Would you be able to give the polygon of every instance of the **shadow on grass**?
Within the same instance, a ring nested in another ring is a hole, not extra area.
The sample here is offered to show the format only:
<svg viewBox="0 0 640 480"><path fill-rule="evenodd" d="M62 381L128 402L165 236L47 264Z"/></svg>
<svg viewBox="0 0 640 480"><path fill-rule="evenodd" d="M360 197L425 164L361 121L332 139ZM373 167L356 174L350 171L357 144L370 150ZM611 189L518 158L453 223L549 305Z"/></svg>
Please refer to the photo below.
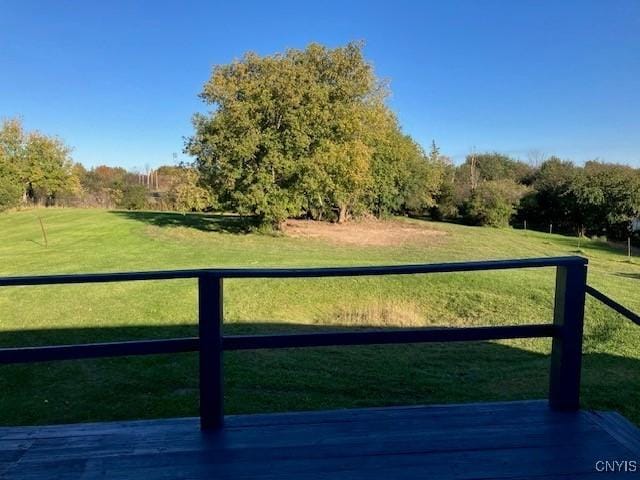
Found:
<svg viewBox="0 0 640 480"><path fill-rule="evenodd" d="M338 347L227 352L225 356L225 408L227 414L420 404L452 403L543 398L547 397L549 356L508 345L488 342ZM0 366L0 425L67 423L125 419L198 416L198 360L196 352L180 354L96 359ZM584 356L583 405L589 408L618 411L640 424L640 403L636 400L640 386L640 361L602 353L588 353ZM96 328L1 332L1 346L28 346L196 336L196 326L157 327ZM225 334L341 331L346 329L275 323L240 323L225 325Z"/></svg>
<svg viewBox="0 0 640 480"><path fill-rule="evenodd" d="M626 261L627 253L627 245L623 242L592 240L585 238L580 239L576 236L557 234L545 239L544 243L551 245L556 244L566 248L569 253L580 255L585 255L590 250L600 252L604 252L626 256L620 261ZM486 227L469 225L460 220L437 220L433 219L428 216L422 216L410 215L411 219L433 222L437 222L479 228L488 228ZM548 235L547 231L541 230L524 230L519 228L511 227L515 230L521 231L525 235L529 233L535 234ZM640 256L640 249L633 247L631 253L635 256Z"/></svg>
<svg viewBox="0 0 640 480"><path fill-rule="evenodd" d="M252 217L242 217L238 215L228 215L200 213L189 213L142 211L111 211L110 213L127 219L131 219L143 222L152 225L160 227L181 227L190 228L206 232L213 232L239 234L244 234L249 232L257 226L257 220Z"/></svg>
<svg viewBox="0 0 640 480"><path fill-rule="evenodd" d="M573 253L582 254L589 251L605 252L615 254L620 254L620 250L617 248L607 243L599 241L593 241L584 239L580 240L576 237L572 237L559 235L554 235L554 238L547 240L553 244L557 244L569 250Z"/></svg>
<svg viewBox="0 0 640 480"><path fill-rule="evenodd" d="M579 240L578 237L556 235L548 242L558 244L578 254L590 251L603 252L624 256L620 261L628 261L626 244L612 241L589 240L585 239ZM640 252L634 250L634 255L638 255Z"/></svg>
<svg viewBox="0 0 640 480"><path fill-rule="evenodd" d="M616 276L627 278L640 280L640 274L638 273L634 273L618 272L620 273L616 273Z"/></svg>

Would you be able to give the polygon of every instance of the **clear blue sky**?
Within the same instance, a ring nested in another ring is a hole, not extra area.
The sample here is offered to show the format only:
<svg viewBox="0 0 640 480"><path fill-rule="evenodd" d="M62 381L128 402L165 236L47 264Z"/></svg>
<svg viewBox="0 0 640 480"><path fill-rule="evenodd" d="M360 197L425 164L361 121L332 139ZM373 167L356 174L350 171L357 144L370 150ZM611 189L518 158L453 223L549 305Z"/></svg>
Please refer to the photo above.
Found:
<svg viewBox="0 0 640 480"><path fill-rule="evenodd" d="M106 164L140 168L172 162L173 151L182 159L183 138L191 133L190 118L194 112L207 110L197 97L214 64L228 63L250 49L264 55L290 48L301 48L313 41L335 46L354 40L366 41L365 52L379 76L388 79L393 93L390 102L405 130L425 146L434 138L444 152L459 162L473 146L477 151L496 150L525 159L531 151L560 155L581 162L593 157L640 166L640 1L439 1L324 1L258 2L62 1L3 0L0 4L0 117L22 115L27 127L58 135L74 148L74 159L89 165Z"/></svg>

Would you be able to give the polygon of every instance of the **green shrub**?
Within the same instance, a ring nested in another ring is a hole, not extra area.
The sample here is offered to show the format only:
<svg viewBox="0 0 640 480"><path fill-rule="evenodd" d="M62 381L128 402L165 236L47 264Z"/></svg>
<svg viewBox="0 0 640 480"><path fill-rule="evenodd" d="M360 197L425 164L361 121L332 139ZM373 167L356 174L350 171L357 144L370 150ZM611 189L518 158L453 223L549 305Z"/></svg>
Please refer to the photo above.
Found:
<svg viewBox="0 0 640 480"><path fill-rule="evenodd" d="M147 189L142 185L128 185L123 188L121 197L118 200L118 207L130 210L144 210L147 206Z"/></svg>
<svg viewBox="0 0 640 480"><path fill-rule="evenodd" d="M467 223L475 225L481 225L497 227L503 227L508 226L511 218L515 212L515 208L519 200L525 192L526 189L522 186L511 180L498 180L496 181L487 181L480 183L476 189L471 194L470 198L465 202L463 210L463 215Z"/></svg>

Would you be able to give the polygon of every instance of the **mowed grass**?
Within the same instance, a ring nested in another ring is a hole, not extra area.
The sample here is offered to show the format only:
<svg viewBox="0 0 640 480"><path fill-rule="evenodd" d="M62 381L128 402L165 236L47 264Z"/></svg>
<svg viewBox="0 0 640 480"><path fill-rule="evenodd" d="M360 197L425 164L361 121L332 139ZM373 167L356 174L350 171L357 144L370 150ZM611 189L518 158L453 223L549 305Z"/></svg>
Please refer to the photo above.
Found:
<svg viewBox="0 0 640 480"><path fill-rule="evenodd" d="M331 266L415 263L580 254L589 258L589 283L636 311L640 311L640 260L629 262L624 252L600 243L528 231L479 228L398 218L382 226L397 231L398 242L343 242L322 238L246 233L242 222L232 217L145 212L111 212L102 210L40 209L0 215L0 275L99 272L228 266L240 267ZM225 406L227 414L345 407L543 398L547 395L550 343L549 339L492 342L234 352L225 354ZM529 269L512 271L379 277L283 280L229 280L225 282L225 332L232 333L331 331L370 327L465 326L525 324L552 321L554 269ZM198 415L197 355L193 354L168 355L0 366L0 424L35 424ZM0 288L0 347L192 336L196 334L196 281L182 280L82 285ZM590 299L587 304L582 396L585 408L617 410L640 424L640 328ZM438 234L403 236L406 228L433 230ZM44 245L37 216L41 217L48 234L48 248ZM365 225L353 225L358 238L367 238Z"/></svg>

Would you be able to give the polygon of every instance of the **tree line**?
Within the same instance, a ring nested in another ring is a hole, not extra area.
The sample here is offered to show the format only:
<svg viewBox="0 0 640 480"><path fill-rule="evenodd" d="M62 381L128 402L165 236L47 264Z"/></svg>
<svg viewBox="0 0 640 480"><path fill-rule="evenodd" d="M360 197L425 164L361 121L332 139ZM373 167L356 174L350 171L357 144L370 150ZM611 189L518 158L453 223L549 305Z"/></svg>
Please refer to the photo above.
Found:
<svg viewBox="0 0 640 480"><path fill-rule="evenodd" d="M507 226L511 222L529 223L530 227L556 226L556 231L626 237L632 220L640 213L639 171L630 167L593 161L581 167L553 156L537 167L499 153L470 154L462 165L454 166L433 143L428 154L402 130L386 102L388 86L375 76L372 66L365 60L360 43L332 49L314 43L304 50L289 50L281 54L261 56L251 53L232 63L215 67L200 96L213 109L208 115L198 114L194 117L195 134L187 141L185 151L193 156L203 184L211 187L217 207L253 216L275 226L290 216L341 222L361 215L417 214L478 225Z"/></svg>
<svg viewBox="0 0 640 480"><path fill-rule="evenodd" d="M581 166L553 156L535 165L496 152L472 153L457 167L433 143L427 151L403 131L388 105L389 85L375 76L358 43L332 49L317 44L265 57L250 53L229 64L215 67L200 96L212 111L194 116L194 134L185 141L185 151L194 158L192 165L165 166L144 175L115 167L100 166L88 170L71 160L70 149L60 139L37 132L25 132L19 119L9 119L0 126L0 210L24 204L87 206L91 207L191 211L231 211L277 228L284 220L291 217L340 222L364 216L413 215L486 226L527 225L532 228L572 234L605 235L611 238L627 238L632 223L640 214L640 169L592 160Z"/></svg>
<svg viewBox="0 0 640 480"><path fill-rule="evenodd" d="M212 197L207 188L201 186L198 172L190 166L163 166L143 174L129 171L121 167L101 166L87 169L80 163L73 162L70 148L61 139L38 132L26 132L20 119L8 119L0 124L0 211L23 205L91 207L133 209L148 209L181 211L204 210L212 206Z"/></svg>
<svg viewBox="0 0 640 480"><path fill-rule="evenodd" d="M616 239L626 239L631 232L633 222L640 217L640 169L593 160L579 166L570 161L551 156L537 166L497 153L469 154L462 165L449 168L436 199L437 205L429 212L435 219L448 219L475 225L506 226L510 225L525 226L540 230L576 235L604 236Z"/></svg>

